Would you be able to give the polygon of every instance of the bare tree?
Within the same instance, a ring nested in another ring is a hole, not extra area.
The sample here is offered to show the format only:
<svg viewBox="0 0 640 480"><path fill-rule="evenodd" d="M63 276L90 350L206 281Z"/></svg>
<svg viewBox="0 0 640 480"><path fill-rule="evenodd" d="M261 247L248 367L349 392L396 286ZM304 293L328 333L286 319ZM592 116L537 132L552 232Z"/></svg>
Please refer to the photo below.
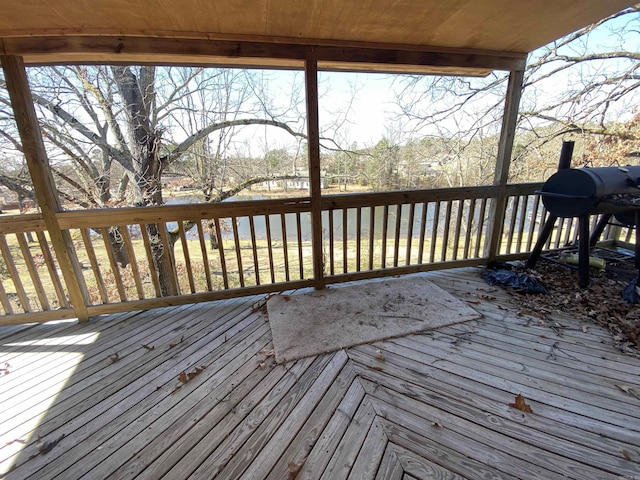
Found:
<svg viewBox="0 0 640 480"><path fill-rule="evenodd" d="M555 155L539 164L539 168L531 168L539 160L545 144L564 136L583 137L586 143L596 136L604 138L618 135L620 119L630 120L630 105L635 105L640 97L640 8L638 4L571 34L539 49L530 55L526 69L513 162L513 180L540 180L540 172L546 172L546 164L555 162ZM489 181L495 160L496 145L508 77L506 73L495 72L484 78L444 77L404 77L398 80L397 100L407 129L417 136L432 136L445 140L450 147L451 164L449 170L456 180L450 183L474 184ZM483 165L482 172L472 169L476 162Z"/></svg>
<svg viewBox="0 0 640 480"><path fill-rule="evenodd" d="M259 125L279 129L296 138L305 137L300 131L303 118L289 114L296 109L286 108L278 112L269 98L257 98L256 80L249 71L145 66L67 66L33 68L28 72L58 190L65 199L84 208L91 208L126 204L141 206L163 204L162 174L170 166L189 155L200 157L200 187L208 200L219 201L264 178L245 179L225 191L219 179L226 148L237 129ZM157 225L148 225L154 258L164 295L175 294L163 256L173 254L163 250ZM6 108L7 116L0 129L3 138L19 149L18 138L11 124L9 102L5 95L0 97L0 103ZM128 261L117 229L110 229L112 244L121 264L126 265ZM178 237L175 232L171 237L172 245Z"/></svg>

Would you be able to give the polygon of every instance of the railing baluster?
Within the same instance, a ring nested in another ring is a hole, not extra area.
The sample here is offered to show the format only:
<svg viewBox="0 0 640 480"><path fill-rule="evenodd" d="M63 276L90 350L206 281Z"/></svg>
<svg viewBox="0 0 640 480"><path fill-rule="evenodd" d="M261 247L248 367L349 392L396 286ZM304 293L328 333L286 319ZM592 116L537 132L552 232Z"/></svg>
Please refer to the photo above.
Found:
<svg viewBox="0 0 640 480"><path fill-rule="evenodd" d="M446 261L446 258L450 227L450 222L452 206L452 200L448 200L446 204L445 217L444 231L443 236L441 254L441 261Z"/></svg>
<svg viewBox="0 0 640 480"><path fill-rule="evenodd" d="M368 269L373 270L374 251L375 229L375 213L376 207L372 205L369 209L369 216L370 214L369 222L369 250Z"/></svg>
<svg viewBox="0 0 640 480"><path fill-rule="evenodd" d="M349 209L345 208L341 210L343 211L342 220L342 234L343 266L343 273L348 273L348 267L347 263L348 259L348 210Z"/></svg>
<svg viewBox="0 0 640 480"><path fill-rule="evenodd" d="M453 260L457 260L458 254L459 243L461 231L463 214L464 206L464 200L457 200L458 211L456 221L454 236L453 253Z"/></svg>
<svg viewBox="0 0 640 480"><path fill-rule="evenodd" d="M528 195L523 197L522 207L520 210L520 219L519 223L517 239L516 248L516 253L521 253L521 246L523 238L525 223L527 212L529 198Z"/></svg>
<svg viewBox="0 0 640 480"><path fill-rule="evenodd" d="M254 220L253 214L248 216L249 220L250 233L252 248L252 252L254 267L254 272L256 280L256 285L260 285L259 263L257 251L257 245L255 229Z"/></svg>
<svg viewBox="0 0 640 480"><path fill-rule="evenodd" d="M184 223L181 219L178 222L178 231L182 247L183 254L185 261L185 267L187 271L187 276L191 294L196 292L194 279L192 266L190 256Z"/></svg>
<svg viewBox="0 0 640 480"><path fill-rule="evenodd" d="M81 227L80 231L88 258L100 297L103 303L108 303L109 301L105 285L100 270L98 262L88 229Z"/></svg>
<svg viewBox="0 0 640 480"><path fill-rule="evenodd" d="M637 228L633 228L627 227L626 229L627 231L627 235L626 233L625 240L626 242L631 243L633 239L633 243L635 243L635 238L634 234L637 234L636 229Z"/></svg>
<svg viewBox="0 0 640 480"><path fill-rule="evenodd" d="M538 235L539 237L541 230L542 232L543 227L546 222L548 215L549 217L547 210L543 207L541 220L538 230ZM546 249L550 249L552 240L552 234L550 234L546 240L544 248ZM556 221L556 226L558 223L556 219Z"/></svg>
<svg viewBox="0 0 640 480"><path fill-rule="evenodd" d="M571 218L568 222L568 226L565 232L563 247L571 243L575 243L578 237L577 218ZM572 233L575 232L572 239Z"/></svg>
<svg viewBox="0 0 640 480"><path fill-rule="evenodd" d="M23 311L27 313L32 311L29 300L22 283L9 248L4 233L0 237L0 250L4 259L7 270L12 281L15 287L18 298L22 306Z"/></svg>
<svg viewBox="0 0 640 480"><path fill-rule="evenodd" d="M519 201L520 197L516 196L511 198L509 203L511 203L512 207L511 217L509 225L507 240L506 252L507 254L512 253L511 250L516 222L519 205Z"/></svg>
<svg viewBox="0 0 640 480"><path fill-rule="evenodd" d="M271 234L270 217L267 213L265 216L265 226L267 238L268 254L270 273L271 283L275 283L275 269L273 255L272 239Z"/></svg>
<svg viewBox="0 0 640 480"><path fill-rule="evenodd" d="M155 294L157 298L161 297L161 289L158 276L157 269L155 263L148 232L147 229L147 225L141 223L137 225L139 225L142 238L145 249L150 274L152 282L154 286Z"/></svg>
<svg viewBox="0 0 640 480"><path fill-rule="evenodd" d="M429 203L423 201L422 206L420 230L419 242L418 259L418 264L423 264L424 246L425 236L426 232L427 218Z"/></svg>
<svg viewBox="0 0 640 480"><path fill-rule="evenodd" d="M466 224L465 239L464 241L463 254L464 259L468 259L470 251L471 235L473 227L473 221L475 213L476 207L476 199L474 198L470 200L470 201Z"/></svg>
<svg viewBox="0 0 640 480"><path fill-rule="evenodd" d="M123 302L127 300L126 292L120 275L119 268L115 259L109 234L107 229L108 228L104 227L100 229L107 254L118 293L121 301Z"/></svg>
<svg viewBox="0 0 640 480"><path fill-rule="evenodd" d="M51 310L50 305L45 291L35 266L31 252L23 233L20 232L15 234L31 279L42 310Z"/></svg>
<svg viewBox="0 0 640 480"><path fill-rule="evenodd" d="M484 237L483 232L485 225L485 218L487 203L487 199L483 198L481 201L477 231L474 253L475 258L480 258L480 250L483 245L483 239Z"/></svg>
<svg viewBox="0 0 640 480"><path fill-rule="evenodd" d="M382 236L381 268L386 268L387 233L388 231L389 209L389 205L385 205L383 211Z"/></svg>
<svg viewBox="0 0 640 480"><path fill-rule="evenodd" d="M304 280L304 273L303 252L302 231L302 227L301 216L300 212L296 212L297 242L298 251L299 271L299 278Z"/></svg>
<svg viewBox="0 0 640 480"><path fill-rule="evenodd" d="M362 231L361 227L362 217L362 210L359 206L356 211L356 271L359 272L361 271L361 239Z"/></svg>
<svg viewBox="0 0 640 480"><path fill-rule="evenodd" d="M288 252L288 242L286 224L286 219L285 214L280 214L281 220L281 227L283 250L284 260L285 278L287 282L290 281L289 263Z"/></svg>
<svg viewBox="0 0 640 480"><path fill-rule="evenodd" d="M212 289L211 275L207 251L204 230L202 226L202 220L197 220L196 224L198 235L199 243L203 260L203 264L206 281L208 291L211 291Z"/></svg>
<svg viewBox="0 0 640 480"><path fill-rule="evenodd" d="M171 245L168 238L166 223L164 222L158 224L158 229L164 252L163 259L165 260L169 274L169 281L171 282L172 286L178 295L182 294L177 275L175 264L174 252L170 246Z"/></svg>
<svg viewBox="0 0 640 480"><path fill-rule="evenodd" d="M0 279L0 304L2 304L2 306L6 315L10 315L14 313L14 312L7 294L4 288L3 282Z"/></svg>
<svg viewBox="0 0 640 480"><path fill-rule="evenodd" d="M328 214L329 218L328 217L329 223L329 255L330 271L330 275L334 275L335 271L334 266L334 210L329 210Z"/></svg>
<svg viewBox="0 0 640 480"><path fill-rule="evenodd" d="M432 226L431 242L430 247L430 258L429 262L433 264L435 260L435 256L436 246L438 233L440 210L440 206L441 202L437 201L435 204L434 218Z"/></svg>
<svg viewBox="0 0 640 480"><path fill-rule="evenodd" d="M532 210L531 218L529 222L529 229L528 233L526 246L526 250L530 252L532 248L533 240L535 232L535 227L537 222L540 203L540 195L535 195L534 202Z"/></svg>
<svg viewBox="0 0 640 480"><path fill-rule="evenodd" d="M394 241L394 267L398 267L399 254L400 238L401 228L402 208L402 204L398 204L396 207L396 219Z"/></svg>
<svg viewBox="0 0 640 480"><path fill-rule="evenodd" d="M412 242L412 238L414 225L415 207L415 202L410 204L407 232L406 259L405 265L411 265Z"/></svg>
<svg viewBox="0 0 640 480"><path fill-rule="evenodd" d="M120 228L124 243L128 253L133 276L136 288L138 295L138 299L143 299L145 298L139 270L137 261L127 225L122 225Z"/></svg>
<svg viewBox="0 0 640 480"><path fill-rule="evenodd" d="M560 246L562 235L567 218L561 218L557 228L556 233L554 247L557 250Z"/></svg>
<svg viewBox="0 0 640 480"><path fill-rule="evenodd" d="M55 263L52 255L49 249L49 245L43 232L41 231L35 231L40 247L40 249L44 257L44 261L46 265L58 299L59 305L63 308L69 308L70 306L63 286L57 271L55 267Z"/></svg>
<svg viewBox="0 0 640 480"><path fill-rule="evenodd" d="M229 283L226 265L225 253L224 248L224 244L221 230L220 225L220 218L214 218L214 227L216 232L219 255L220 260L221 272L223 280L224 289L229 289Z"/></svg>
<svg viewBox="0 0 640 480"><path fill-rule="evenodd" d="M234 239L235 252L236 256L236 261L238 270L240 286L242 288L244 288L245 284L244 278L243 265L241 252L239 235L237 225L238 221L236 217L231 217L232 231Z"/></svg>

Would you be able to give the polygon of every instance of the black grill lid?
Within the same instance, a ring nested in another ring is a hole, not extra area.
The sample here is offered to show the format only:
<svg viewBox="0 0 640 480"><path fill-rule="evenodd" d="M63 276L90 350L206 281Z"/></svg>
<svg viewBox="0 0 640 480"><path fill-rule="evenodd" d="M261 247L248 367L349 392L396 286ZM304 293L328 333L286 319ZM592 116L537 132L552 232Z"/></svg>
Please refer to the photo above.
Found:
<svg viewBox="0 0 640 480"><path fill-rule="evenodd" d="M541 192L544 205L549 212L559 217L576 217L586 214L613 213L638 208L637 204L630 202L625 203L608 201L616 196L626 195L633 199L640 197L640 166L629 166L627 167L613 167L570 169L562 169L550 177L544 184Z"/></svg>

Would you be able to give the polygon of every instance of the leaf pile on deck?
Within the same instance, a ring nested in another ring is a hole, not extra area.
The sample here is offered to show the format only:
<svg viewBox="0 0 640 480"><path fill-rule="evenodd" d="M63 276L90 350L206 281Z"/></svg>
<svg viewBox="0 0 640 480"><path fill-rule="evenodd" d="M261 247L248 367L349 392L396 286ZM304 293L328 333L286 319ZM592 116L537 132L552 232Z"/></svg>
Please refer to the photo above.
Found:
<svg viewBox="0 0 640 480"><path fill-rule="evenodd" d="M558 311L576 316L581 319L599 324L608 328L618 349L626 353L640 355L640 305L631 305L624 301L621 294L628 283L607 277L606 271L597 273L592 270L589 287L581 289L578 284L575 271L541 260L535 267L527 272L545 286L548 291L547 295L531 295L514 293L514 303L520 306L522 312L539 318L553 327L554 321L548 316Z"/></svg>

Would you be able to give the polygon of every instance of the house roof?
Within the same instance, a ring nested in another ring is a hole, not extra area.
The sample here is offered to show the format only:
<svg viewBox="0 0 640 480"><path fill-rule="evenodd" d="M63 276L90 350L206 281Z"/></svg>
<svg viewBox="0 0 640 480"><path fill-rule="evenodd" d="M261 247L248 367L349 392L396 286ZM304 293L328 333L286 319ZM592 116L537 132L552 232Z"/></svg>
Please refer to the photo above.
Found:
<svg viewBox="0 0 640 480"><path fill-rule="evenodd" d="M391 58L362 55L337 55L335 51L326 58L321 54L318 59L320 68L360 70L410 71L407 65L425 66L435 63L436 72L453 73L462 66L473 74L503 66L487 60L494 57L523 60L527 53L553 40L633 4L627 0L541 0L527 2L508 0L197 0L34 0L23 2L0 0L0 36L4 53L22 55L27 63L145 61L161 63L215 63L299 68L302 64L298 50L306 46L319 46L340 51L356 49L413 52L413 56ZM475 62L443 61L430 62L431 57L418 56L417 51L441 54L479 55ZM239 42L270 47L248 51L231 48ZM186 45L193 41L201 46L191 50L184 48L174 51L166 45ZM212 40L229 43L227 49L207 49ZM287 47L295 51L289 56ZM237 55L229 61L229 53Z"/></svg>

